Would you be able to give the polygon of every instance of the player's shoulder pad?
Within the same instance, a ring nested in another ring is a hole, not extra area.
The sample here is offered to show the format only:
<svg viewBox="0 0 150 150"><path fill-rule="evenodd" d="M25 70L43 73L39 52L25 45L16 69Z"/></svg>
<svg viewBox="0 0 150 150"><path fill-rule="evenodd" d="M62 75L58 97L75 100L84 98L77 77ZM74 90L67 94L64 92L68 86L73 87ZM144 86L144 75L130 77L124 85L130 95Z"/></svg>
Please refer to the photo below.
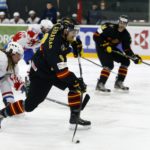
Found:
<svg viewBox="0 0 150 150"><path fill-rule="evenodd" d="M101 25L101 29L104 30L108 28L114 28L116 24L109 22L107 22Z"/></svg>

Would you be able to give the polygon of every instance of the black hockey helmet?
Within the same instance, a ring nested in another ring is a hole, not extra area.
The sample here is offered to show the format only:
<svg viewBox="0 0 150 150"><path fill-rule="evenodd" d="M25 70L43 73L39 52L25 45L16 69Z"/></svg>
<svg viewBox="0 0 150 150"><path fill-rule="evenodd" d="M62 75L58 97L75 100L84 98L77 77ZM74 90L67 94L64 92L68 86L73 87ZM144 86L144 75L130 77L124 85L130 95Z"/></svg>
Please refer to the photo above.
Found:
<svg viewBox="0 0 150 150"><path fill-rule="evenodd" d="M70 31L74 30L79 31L79 27L77 25L76 21L73 19L66 17L64 18L62 18L60 22L61 26L61 27L63 30L66 29L69 31Z"/></svg>
<svg viewBox="0 0 150 150"><path fill-rule="evenodd" d="M119 18L119 22L122 22L128 24L129 20L128 21L128 16L126 15L121 15Z"/></svg>

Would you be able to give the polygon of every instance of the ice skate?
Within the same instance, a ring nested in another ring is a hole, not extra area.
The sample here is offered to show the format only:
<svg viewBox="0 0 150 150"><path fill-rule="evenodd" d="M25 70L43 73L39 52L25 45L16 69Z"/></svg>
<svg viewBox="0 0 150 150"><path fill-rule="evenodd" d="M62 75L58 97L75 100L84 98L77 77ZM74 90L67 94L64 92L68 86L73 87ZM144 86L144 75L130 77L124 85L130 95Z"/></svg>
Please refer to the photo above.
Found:
<svg viewBox="0 0 150 150"><path fill-rule="evenodd" d="M129 87L125 86L124 85L122 81L116 81L114 87L116 89L125 90L123 91L128 91L129 89Z"/></svg>
<svg viewBox="0 0 150 150"><path fill-rule="evenodd" d="M100 82L98 82L96 86L96 89L97 91L108 92L108 93L112 91L111 90L106 88L104 84Z"/></svg>
<svg viewBox="0 0 150 150"><path fill-rule="evenodd" d="M69 124L70 122L70 128L71 130L75 129L76 124L78 124L78 129L83 130L90 129L91 127L91 122L86 120L84 120L77 116L79 115L75 113L72 113L70 119Z"/></svg>

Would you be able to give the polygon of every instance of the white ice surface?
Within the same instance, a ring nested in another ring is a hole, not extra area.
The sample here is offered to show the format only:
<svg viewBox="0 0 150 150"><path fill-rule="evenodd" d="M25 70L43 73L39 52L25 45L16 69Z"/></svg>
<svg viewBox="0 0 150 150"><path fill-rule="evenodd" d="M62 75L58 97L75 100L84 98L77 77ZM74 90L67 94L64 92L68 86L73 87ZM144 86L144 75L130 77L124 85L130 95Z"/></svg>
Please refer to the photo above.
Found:
<svg viewBox="0 0 150 150"><path fill-rule="evenodd" d="M68 108L45 100L37 109L30 113L25 113L24 115L16 117L4 119L2 123L2 128L0 131L0 150L149 150L150 148L150 67L143 64L139 65L131 64L125 84L131 88L129 93L118 92L113 89L115 79L115 75L111 74L106 86L112 89L112 92L108 95L97 92L95 92L95 88L98 76L99 76L101 68L94 65L89 62L82 60L83 77L88 86L88 90L87 90L91 97L91 99L87 106L81 115L83 119L91 120L92 124L92 129L85 131L77 131L76 138L80 140L80 144L75 144L71 142L73 132L68 129L69 124L68 122L70 113ZM48 96L54 99L67 103L67 89L65 92L53 87ZM79 76L78 60L69 59L68 64L71 70L72 70ZM20 73L25 76L27 68L23 62L20 63ZM16 100L24 98L25 96L15 91ZM118 66L116 63L113 71L117 72ZM4 107L2 101L0 101L0 108ZM97 59L90 59L98 63L99 63Z"/></svg>

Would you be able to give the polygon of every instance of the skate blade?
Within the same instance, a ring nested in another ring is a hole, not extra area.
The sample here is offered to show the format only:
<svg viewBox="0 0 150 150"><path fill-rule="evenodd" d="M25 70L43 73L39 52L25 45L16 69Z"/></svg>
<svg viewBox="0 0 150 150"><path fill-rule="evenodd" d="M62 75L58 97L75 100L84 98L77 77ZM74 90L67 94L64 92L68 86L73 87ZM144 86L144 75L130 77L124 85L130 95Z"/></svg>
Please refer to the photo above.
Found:
<svg viewBox="0 0 150 150"><path fill-rule="evenodd" d="M87 130L91 129L91 125L83 125L85 126L81 125L78 124L77 129L78 130ZM70 124L69 128L70 130L74 130L76 126L76 124Z"/></svg>
<svg viewBox="0 0 150 150"><path fill-rule="evenodd" d="M125 93L129 93L129 89L127 90L122 89L114 88L114 92Z"/></svg>
<svg viewBox="0 0 150 150"><path fill-rule="evenodd" d="M111 89L99 90L101 89L96 88L95 91L100 91L106 93L110 93L111 91Z"/></svg>
<svg viewBox="0 0 150 150"><path fill-rule="evenodd" d="M93 92L97 95L105 95L103 96L111 95L111 92L107 92L95 90L97 91Z"/></svg>

